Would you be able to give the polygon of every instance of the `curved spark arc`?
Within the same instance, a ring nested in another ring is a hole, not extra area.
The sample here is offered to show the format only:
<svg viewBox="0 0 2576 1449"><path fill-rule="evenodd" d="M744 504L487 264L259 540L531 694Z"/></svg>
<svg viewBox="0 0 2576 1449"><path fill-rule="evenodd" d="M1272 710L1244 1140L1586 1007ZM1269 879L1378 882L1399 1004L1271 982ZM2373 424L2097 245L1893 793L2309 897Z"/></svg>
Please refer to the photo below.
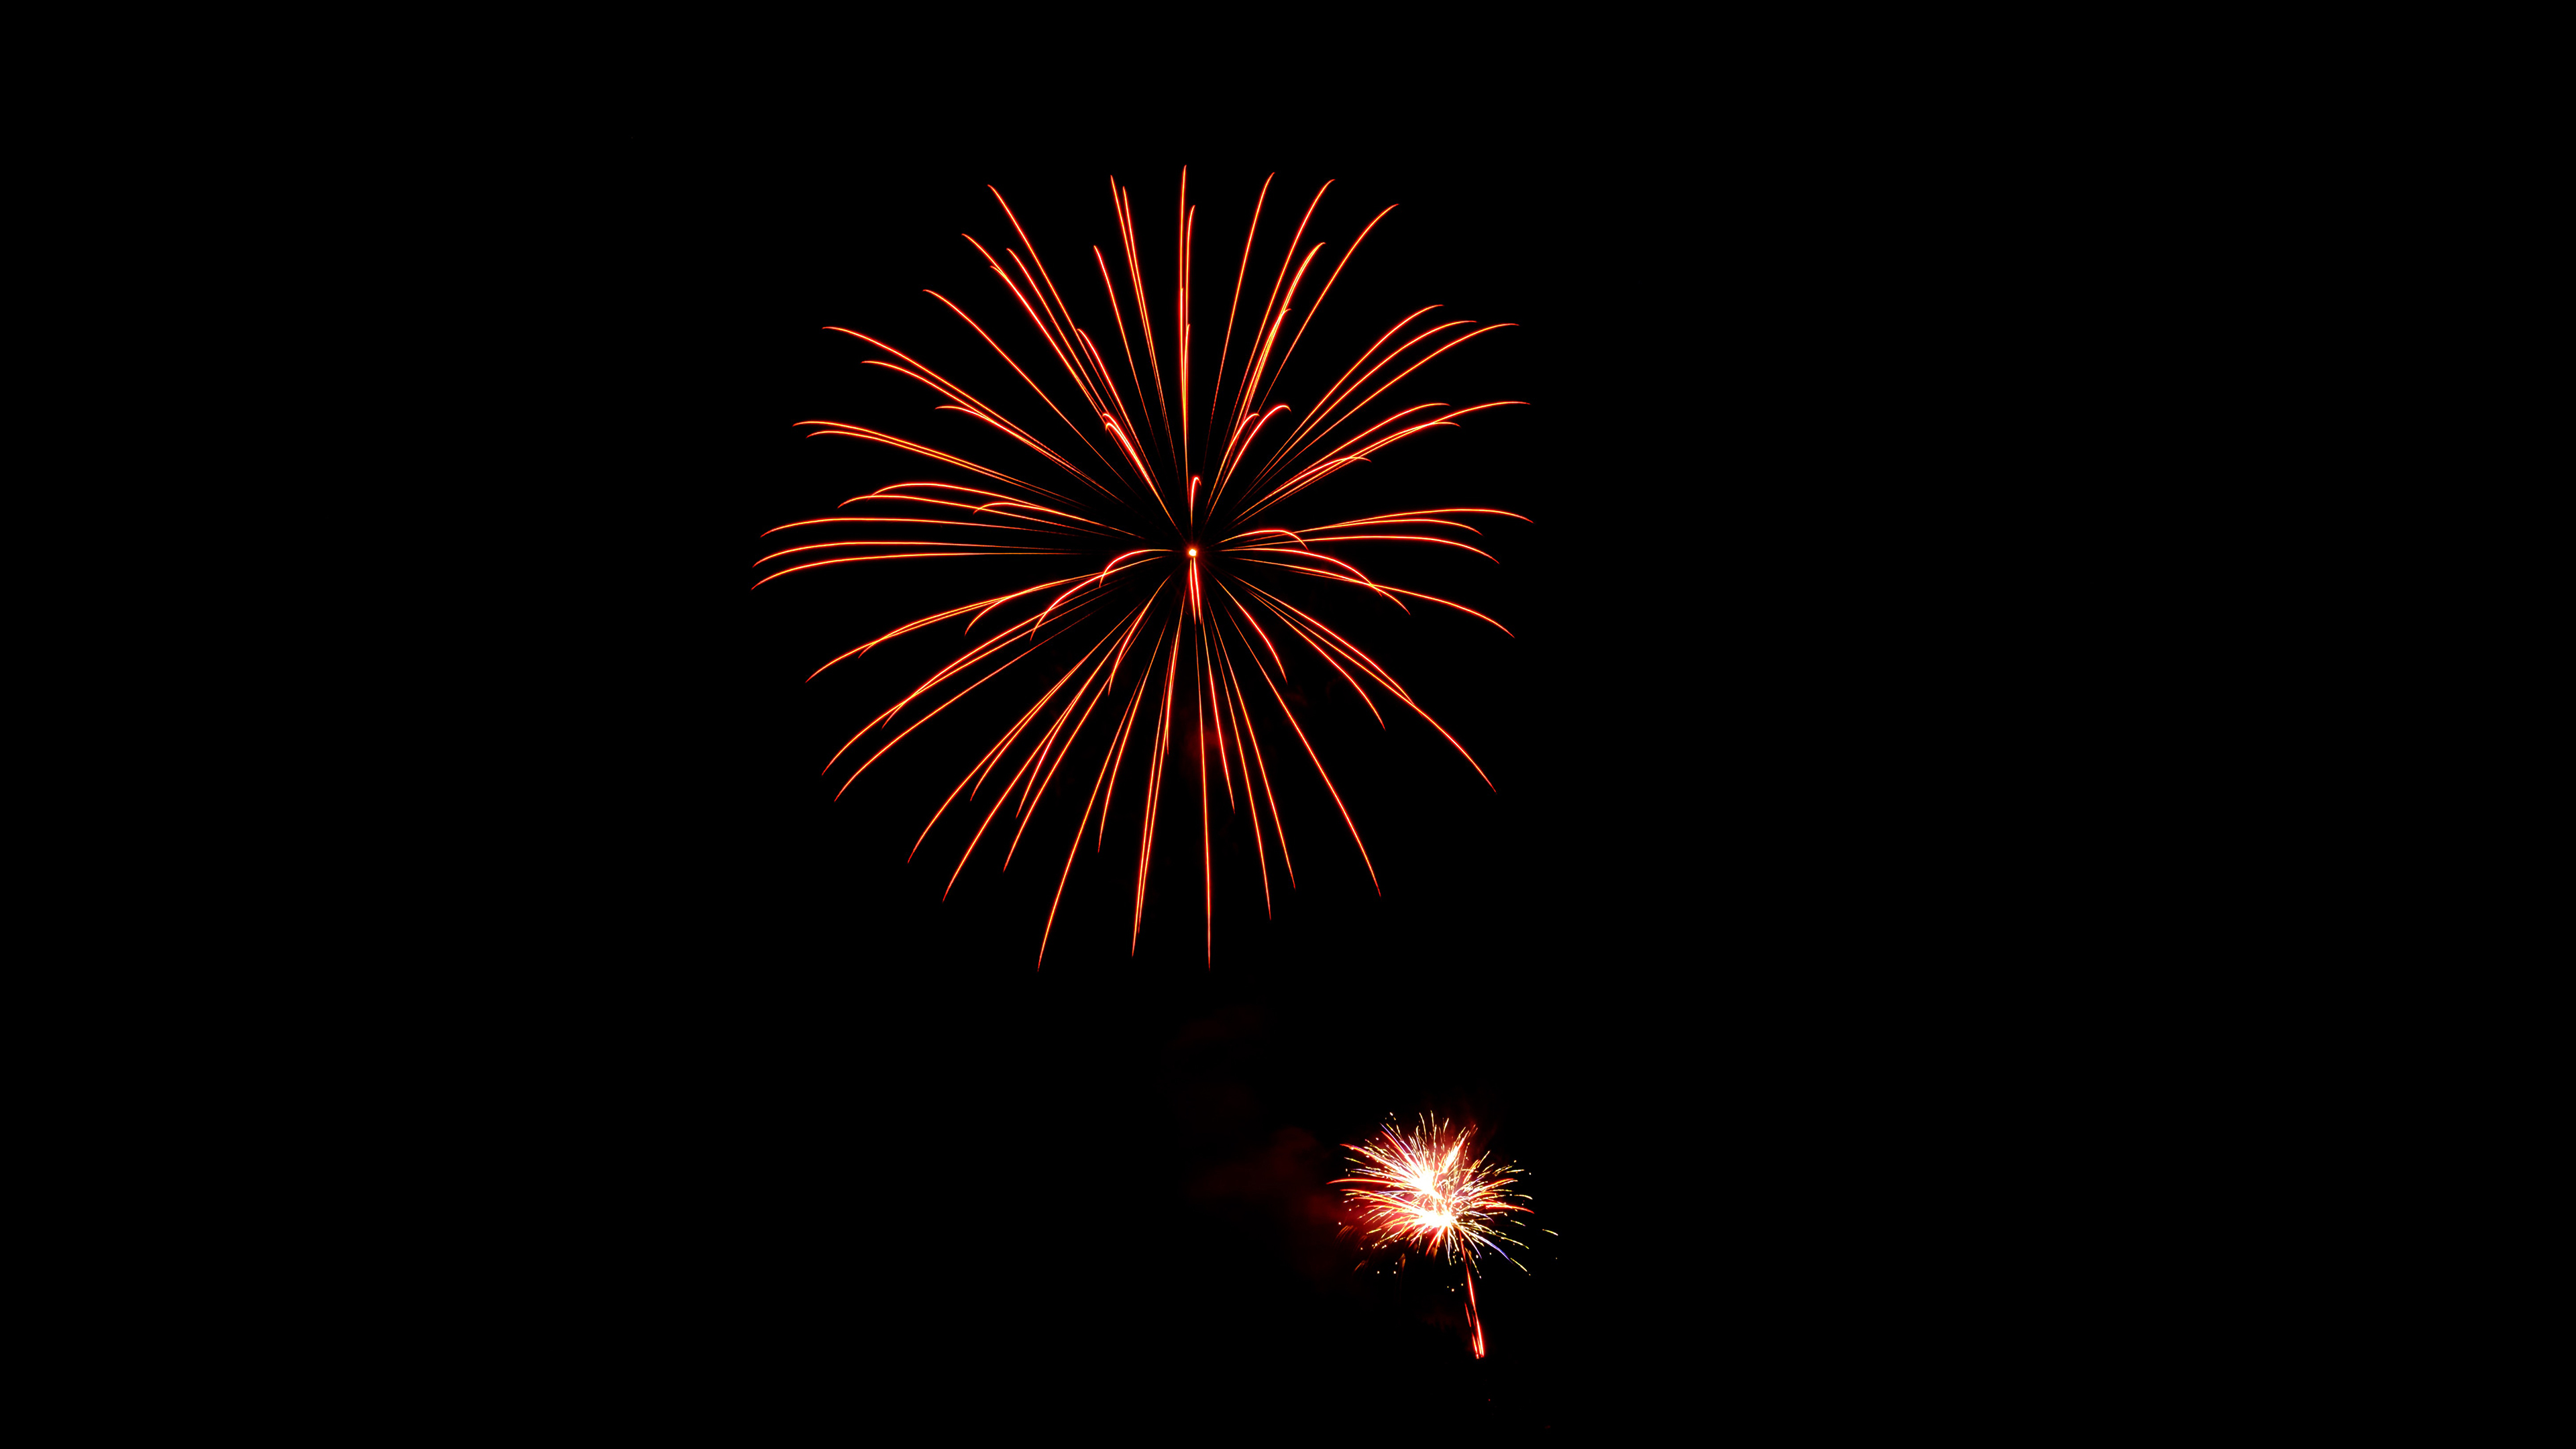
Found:
<svg viewBox="0 0 2576 1449"><path fill-rule="evenodd" d="M1389 1122L1364 1144L1347 1144L1351 1175L1334 1181L1356 1212L1354 1227L1371 1250L1394 1248L1429 1258L1460 1263L1466 1285L1473 1354L1486 1357L1486 1342L1475 1293L1475 1259L1490 1253L1528 1271L1507 1249L1527 1247L1507 1234L1508 1214L1532 1212L1525 1195L1511 1191L1522 1170L1484 1155L1468 1156L1474 1132L1472 1124L1459 1127L1425 1116L1409 1131Z"/></svg>
<svg viewBox="0 0 2576 1449"><path fill-rule="evenodd" d="M1308 299L1306 284L1327 243L1304 240L1331 183L1315 191L1280 255L1270 292L1247 320L1240 309L1271 179L1255 198L1215 371L1198 378L1191 352L1195 214L1184 169L1174 219L1169 373L1162 367L1132 195L1111 177L1111 213L1127 286L1092 246L1128 382L1073 311L1008 200L990 188L1019 246L994 249L964 237L1061 369L1032 371L958 301L928 290L1040 398L1047 417L1016 417L890 343L848 327L829 327L895 360L864 359L938 394L935 410L973 418L1069 481L1054 487L867 424L809 419L810 435L875 443L974 476L970 483L926 479L879 486L843 500L832 515L794 520L764 532L839 529L822 541L765 544L752 588L844 564L934 558L1081 560L1045 569L1055 576L922 615L826 659L808 680L918 631L964 618L958 652L847 739L823 768L832 776L869 736L889 731L840 781L835 798L918 729L1041 652L1074 654L957 782L913 842L917 854L953 808L1000 782L965 841L941 894L951 893L1006 806L1014 813L999 869L1006 872L1075 756L1095 775L1070 836L1037 950L1041 967L1084 836L1103 850L1122 774L1141 770L1142 820L1136 825L1130 951L1138 948L1159 832L1174 761L1194 770L1201 829L1203 954L1214 962L1214 841L1222 815L1249 826L1267 914L1275 910L1268 859L1274 842L1290 889L1297 880L1263 733L1285 722L1343 822L1374 890L1384 889L1353 812L1298 711L1283 643L1303 642L1300 669L1319 659L1386 729L1377 691L1426 721L1492 787L1481 765L1383 666L1313 614L1253 581L1259 567L1366 590L1408 615L1407 599L1439 604L1510 632L1491 616L1452 600L1383 582L1343 555L1380 547L1458 549L1495 561L1478 520L1527 518L1492 508L1397 508L1321 523L1252 521L1397 442L1491 407L1417 403L1358 427L1361 411L1447 350L1507 325L1444 321L1400 337L1430 309L1418 308L1384 332L1300 413L1294 398L1274 403L1316 315L1391 205L1372 215ZM1195 398L1206 393L1203 445L1219 452L1193 468ZM1245 319L1247 348L1237 360L1230 344ZM1241 653L1264 689L1247 691Z"/></svg>

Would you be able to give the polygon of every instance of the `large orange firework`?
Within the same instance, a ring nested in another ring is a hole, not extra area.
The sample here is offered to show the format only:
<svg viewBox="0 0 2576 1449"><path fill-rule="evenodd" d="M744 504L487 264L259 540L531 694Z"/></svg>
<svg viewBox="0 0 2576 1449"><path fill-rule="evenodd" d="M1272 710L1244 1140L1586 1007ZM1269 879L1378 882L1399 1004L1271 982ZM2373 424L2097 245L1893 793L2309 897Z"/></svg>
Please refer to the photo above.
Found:
<svg viewBox="0 0 2576 1449"><path fill-rule="evenodd" d="M1268 910L1273 847L1293 889L1295 868L1269 765L1303 754L1330 795L1374 885L1378 877L1356 822L1288 697L1292 660L1320 661L1354 689L1381 725L1396 708L1425 720L1492 787L1480 764L1377 661L1332 625L1277 593L1285 574L1327 581L1409 614L1408 600L1441 605L1503 628L1475 608L1386 582L1356 559L1381 546L1463 549L1490 559L1470 518L1522 517L1491 508L1325 509L1357 516L1310 522L1288 505L1397 443L1505 403L1418 403L1375 414L1378 399L1444 352L1506 324L1424 320L1431 306L1400 319L1302 408L1273 399L1308 327L1386 207L1363 228L1300 310L1322 244L1298 251L1327 185L1310 201L1251 326L1237 328L1268 181L1253 209L1214 369L1205 372L1193 340L1194 217L1183 170L1173 236L1178 266L1167 335L1157 340L1129 192L1110 181L1122 270L1092 248L1114 329L1084 328L1008 203L993 191L1019 247L973 244L1035 336L1014 346L947 296L930 292L1007 365L1043 409L1016 418L890 343L836 326L884 355L868 362L910 378L1008 441L1025 477L855 423L809 419L814 434L899 448L940 466L941 479L893 483L842 501L832 516L783 523L757 587L859 561L998 557L1030 560L1036 582L916 618L827 660L809 679L913 631L963 617L970 645L854 733L824 768L846 772L835 798L912 732L1051 644L1076 657L1059 676L1017 675L1040 692L935 810L913 850L962 802L954 828L968 834L948 887L989 839L1009 866L1039 813L1069 762L1068 791L1084 792L1039 945L1040 965L1084 838L1101 850L1121 780L1139 780L1145 802L1135 861L1131 953L1136 947L1173 762L1194 754L1206 953L1213 963L1213 801L1246 817Z"/></svg>
<svg viewBox="0 0 2576 1449"><path fill-rule="evenodd" d="M1395 1247L1427 1258L1459 1262L1465 1277L1472 1348L1476 1358L1485 1357L1487 1347L1475 1296L1475 1258L1490 1253L1514 1262L1504 1246L1524 1247L1505 1232L1506 1214L1531 1212L1522 1195L1508 1191L1520 1169L1468 1154L1473 1131L1425 1117L1409 1132L1389 1123L1365 1144L1346 1144L1354 1175L1334 1182L1359 1209L1358 1227L1372 1248Z"/></svg>

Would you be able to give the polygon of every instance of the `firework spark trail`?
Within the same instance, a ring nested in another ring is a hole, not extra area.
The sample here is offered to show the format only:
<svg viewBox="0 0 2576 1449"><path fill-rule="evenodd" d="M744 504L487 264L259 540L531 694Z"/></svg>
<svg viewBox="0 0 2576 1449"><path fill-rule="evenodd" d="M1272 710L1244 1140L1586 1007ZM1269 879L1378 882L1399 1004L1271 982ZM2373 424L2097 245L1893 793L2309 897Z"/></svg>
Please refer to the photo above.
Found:
<svg viewBox="0 0 2576 1449"><path fill-rule="evenodd" d="M762 585L848 564L939 558L1034 559L1054 577L923 615L826 660L808 680L909 634L965 616L961 651L851 736L823 767L830 776L872 732L893 732L842 779L835 797L922 725L1042 650L1072 645L1078 655L959 780L915 841L916 854L952 806L1003 780L948 877L951 890L1005 806L1014 811L1005 871L1076 751L1101 751L1040 936L1040 965L1086 832L1102 850L1131 743L1146 739L1130 948L1139 942L1170 760L1176 748L1195 760L1200 811L1204 952L1213 963L1216 800L1250 828L1267 913L1273 908L1267 848L1274 840L1291 889L1296 875L1261 732L1284 720L1344 822L1374 887L1378 878L1353 814L1299 716L1281 642L1299 643L1349 685L1382 728L1377 691L1426 721L1492 787L1476 760L1383 666L1322 620L1254 581L1262 569L1337 583L1411 614L1406 600L1436 603L1511 632L1467 604L1380 581L1346 552L1423 545L1495 558L1471 518L1529 520L1491 507L1408 508L1310 525L1252 521L1401 441L1504 403L1418 403L1363 424L1362 410L1449 349L1507 325L1445 320L1404 335L1434 307L1418 308L1384 332L1306 406L1275 400L1312 320L1391 205L1372 216L1300 308L1323 242L1305 243L1330 181L1305 206L1255 314L1241 312L1271 177L1255 199L1214 372L1199 378L1191 356L1195 214L1184 169L1176 212L1166 369L1130 192L1109 181L1121 278L1100 245L1091 248L1115 335L1080 324L1018 216L994 189L1016 248L965 237L1062 371L1049 385L963 305L931 290L1043 403L1056 424L1018 419L908 353L853 328L829 327L886 355L864 360L937 394L935 410L961 414L991 429L1064 485L1055 488L859 423L809 419L810 435L877 444L976 476L977 484L922 479L888 484L843 500L833 515L790 521L767 531L840 530L820 543L784 539L756 560ZM1247 692L1239 652L1266 690ZM1286 631L1276 640L1255 610Z"/></svg>
<svg viewBox="0 0 2576 1449"><path fill-rule="evenodd" d="M1335 1180L1358 1212L1357 1228L1371 1249L1395 1248L1429 1258L1459 1262L1464 1275L1474 1356L1484 1358L1487 1345L1476 1301L1474 1259L1488 1252L1520 1266L1503 1245L1525 1247L1504 1231L1508 1213L1530 1213L1524 1195L1508 1191L1521 1169L1493 1163L1489 1156L1467 1156L1474 1130L1425 1117L1409 1132L1390 1122L1365 1144L1346 1144L1353 1176Z"/></svg>

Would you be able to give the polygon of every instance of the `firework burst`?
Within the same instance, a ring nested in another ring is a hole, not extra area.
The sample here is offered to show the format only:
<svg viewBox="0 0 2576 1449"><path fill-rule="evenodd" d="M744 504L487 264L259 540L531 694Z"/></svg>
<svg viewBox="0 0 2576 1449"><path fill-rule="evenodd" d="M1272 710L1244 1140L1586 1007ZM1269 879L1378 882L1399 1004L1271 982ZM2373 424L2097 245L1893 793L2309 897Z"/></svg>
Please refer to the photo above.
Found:
<svg viewBox="0 0 2576 1449"><path fill-rule="evenodd" d="M1409 1132L1389 1123L1365 1144L1345 1144L1353 1175L1335 1181L1358 1211L1357 1229L1372 1250L1395 1249L1410 1255L1459 1263L1465 1276L1473 1353L1485 1357L1486 1342L1476 1304L1474 1264L1479 1254L1493 1254L1520 1266L1505 1248L1525 1246L1506 1234L1507 1214L1531 1212L1523 1195L1508 1191L1521 1169L1469 1154L1473 1126L1454 1129L1437 1119L1424 1118Z"/></svg>
<svg viewBox="0 0 2576 1449"><path fill-rule="evenodd" d="M1507 403L1379 405L1378 399L1444 352L1504 325L1406 315L1305 403L1273 399L1305 333L1359 246L1393 206L1371 218L1300 308L1324 244L1299 251L1327 184L1306 207L1271 286L1244 327L1250 262L1269 183L1255 202L1212 371L1192 324L1195 215L1184 170L1172 236L1177 264L1167 331L1158 338L1130 193L1110 181L1123 276L1092 248L1112 328L1083 327L1010 206L994 191L1017 247L967 237L1028 329L1015 345L943 294L930 292L1026 385L1016 417L893 345L852 329L831 327L880 353L868 363L911 379L1009 444L1006 470L854 423L809 419L813 434L905 450L947 476L888 484L844 500L831 515L780 524L753 589L868 561L976 558L1022 560L1034 582L924 615L828 659L809 680L912 632L963 618L968 646L854 733L824 767L843 793L912 733L996 679L1036 697L938 806L912 848L917 855L944 819L965 839L947 889L988 843L1007 869L1048 801L1084 801L1066 844L1039 949L1040 965L1082 844L1102 851L1121 783L1144 794L1134 865L1131 953L1140 933L1159 829L1177 796L1197 796L1206 955L1213 962L1213 842L1219 811L1243 818L1270 910L1274 863L1293 889L1295 864L1270 765L1315 770L1375 887L1378 877L1355 819L1291 702L1291 664L1329 667L1378 719L1420 717L1491 787L1475 758L1390 673L1342 632L1280 594L1288 575L1331 583L1373 609L1432 604L1504 627L1468 605L1387 583L1371 553L1388 547L1455 549L1494 559L1470 540L1510 512L1474 506L1369 510L1346 503L1310 515L1311 491L1400 442Z"/></svg>

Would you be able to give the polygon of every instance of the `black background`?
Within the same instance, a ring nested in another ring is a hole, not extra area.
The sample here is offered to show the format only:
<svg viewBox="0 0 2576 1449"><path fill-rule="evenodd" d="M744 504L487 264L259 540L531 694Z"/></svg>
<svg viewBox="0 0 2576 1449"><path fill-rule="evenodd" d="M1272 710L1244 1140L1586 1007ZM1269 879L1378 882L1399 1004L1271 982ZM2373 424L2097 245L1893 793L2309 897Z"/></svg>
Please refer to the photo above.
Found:
<svg viewBox="0 0 2576 1449"><path fill-rule="evenodd" d="M1889 731L1889 714L1938 715L1936 691L1906 689L1873 563L1891 548L1878 418L1852 412L1878 352L1857 343L1851 237L1801 220L1808 185L1757 147L1720 151L1682 111L1587 97L1462 121L1419 117L1357 145L1317 136L883 143L854 117L847 148L746 124L669 135L643 163L580 182L588 248L560 277L588 332L539 361L597 399L551 432L566 607L535 649L542 724L512 747L543 803L524 814L547 983L506 1008L545 1087L509 1139L548 1208L513 1230L511 1300L557 1305L562 1362L599 1365L616 1403L803 1424L1123 1423L1170 1431L1451 1424L1499 1434L1658 1424L1680 1404L1842 1415L1880 1406L1837 1378L1938 1300L1953 1259L1908 1240L1945 1212L1900 1162L1970 1150L1887 1062L1926 1050L1908 1024L1981 990L1912 971L1891 940L1943 908L1904 826L1930 727ZM989 850L940 898L963 837L948 825L907 865L921 822L996 730L924 728L837 804L819 767L848 732L942 659L924 648L801 682L820 661L899 621L974 595L946 560L820 571L750 592L763 531L895 478L943 476L882 447L803 437L797 419L833 416L995 458L996 451L830 324L882 336L1013 411L973 336L919 289L936 286L1023 353L998 286L960 235L1009 233L984 184L999 185L1087 322L1097 305L1066 278L1113 240L1108 177L1134 195L1149 277L1169 272L1167 219L1184 162L1199 211L1199 357L1262 176L1276 170L1249 294L1319 183L1325 262L1381 207L1400 202L1345 274L1278 396L1294 401L1413 307L1520 324L1445 355L1401 389L1405 401L1529 401L1408 442L1337 482L1353 513L1452 503L1519 510L1482 540L1503 562L1404 559L1407 577L1512 627L1328 602L1494 775L1492 792L1434 735L1302 672L1326 757L1380 868L1375 894L1322 794L1286 801L1300 880L1265 921L1250 860L1219 842L1215 961L1201 954L1194 837L1168 816L1140 944L1131 956L1117 851L1078 863L1043 971L1034 958L1061 845L1000 873ZM1527 1169L1532 1253L1479 1280L1492 1355L1471 1360L1445 1274L1371 1275L1328 1217L1342 1144L1424 1111L1475 1122L1482 1143Z"/></svg>

